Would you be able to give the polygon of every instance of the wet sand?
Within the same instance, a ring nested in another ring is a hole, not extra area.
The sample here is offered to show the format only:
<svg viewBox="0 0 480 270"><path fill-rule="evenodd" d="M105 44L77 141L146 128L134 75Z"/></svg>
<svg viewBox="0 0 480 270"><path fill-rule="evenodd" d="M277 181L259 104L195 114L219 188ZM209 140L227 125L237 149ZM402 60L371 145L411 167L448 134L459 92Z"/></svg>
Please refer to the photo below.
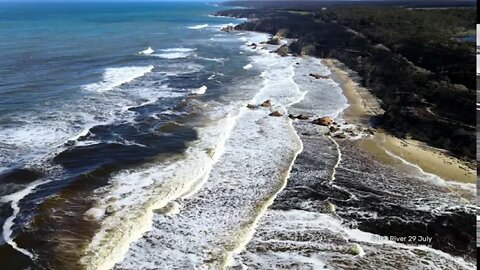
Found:
<svg viewBox="0 0 480 270"><path fill-rule="evenodd" d="M476 173L475 164L470 163L451 156L447 151L429 146L424 143L415 140L398 138L378 129L373 137L363 140L360 146L365 150L373 154L378 160L390 165L402 163L401 159L419 167L424 171L438 176L447 181L456 181L466 183L476 183ZM345 110L344 115L348 122L360 124L369 125L371 117L383 113L379 103L376 98L358 83L359 79L356 74L347 68L341 63L334 59L326 59L322 62L332 70L332 78L341 85L345 95L350 103L350 107Z"/></svg>
<svg viewBox="0 0 480 270"><path fill-rule="evenodd" d="M293 124L303 144L303 151L297 156L286 187L276 198L259 222L254 235L242 252L234 256L234 263L230 269L263 269L267 268L292 269L474 269L475 259L475 211L474 206L475 194L472 188L453 182L446 182L421 172L411 173L412 165L402 165L400 161L388 155L378 142L379 135L358 139L336 137L327 127L315 125L308 121L296 119ZM326 105L322 87L310 87L327 77L316 80L301 80L301 73L296 79L300 89L312 89L302 101L289 107L287 113L310 115L314 118L324 116L324 111L318 110L319 104ZM368 125L370 117L378 113L380 108L375 106L376 99L370 99L366 91L344 91L352 105L343 113L348 122L357 115L364 118L356 118L357 124ZM355 81L340 81L342 88L355 86ZM320 68L312 67L308 72L298 69L298 73L320 72ZM367 147L362 145L371 141L376 147ZM360 114L365 106L371 110L364 114ZM329 77L338 80L337 73L332 73ZM364 98L349 99L356 95Z"/></svg>

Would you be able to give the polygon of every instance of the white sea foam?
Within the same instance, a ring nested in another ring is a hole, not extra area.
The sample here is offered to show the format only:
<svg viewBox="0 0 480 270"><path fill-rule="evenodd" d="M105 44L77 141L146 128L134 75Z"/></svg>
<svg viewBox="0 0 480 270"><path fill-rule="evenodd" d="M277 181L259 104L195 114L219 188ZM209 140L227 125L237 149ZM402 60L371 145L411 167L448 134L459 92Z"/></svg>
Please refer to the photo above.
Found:
<svg viewBox="0 0 480 270"><path fill-rule="evenodd" d="M153 228L143 238L132 244L124 260L117 265L118 269L131 269L137 267L153 267L169 269L202 268L221 269L230 263L232 255L241 251L250 238L259 218L286 183L289 171L295 157L301 149L301 143L288 118L276 118L268 116L269 110L249 110L242 106L241 112L231 133L225 143L225 150L213 167L209 177L199 188L192 191L182 201L182 210L173 219L163 215L153 215ZM293 86L291 67L292 61L276 66L261 65L270 70L264 75L263 87L250 102L255 103L267 96L274 101L275 110L285 111L284 105L299 99L303 93ZM158 250L154 255L148 251L153 249ZM273 78L280 78L281 82L270 80ZM272 83L276 87L276 91L272 91ZM249 86L256 89L256 83ZM260 65L262 59L257 59Z"/></svg>
<svg viewBox="0 0 480 270"><path fill-rule="evenodd" d="M198 59L207 60L205 61L210 61L214 62L223 63L227 60L229 59L227 58L213 58L203 57L197 56Z"/></svg>
<svg viewBox="0 0 480 270"><path fill-rule="evenodd" d="M144 55L149 55L153 53L155 51L150 47L148 47L148 48L144 50L139 52L139 54Z"/></svg>
<svg viewBox="0 0 480 270"><path fill-rule="evenodd" d="M193 52L197 50L196 48L188 48L180 47L178 48L171 48L163 49L160 51L167 52Z"/></svg>
<svg viewBox="0 0 480 270"><path fill-rule="evenodd" d="M22 190L8 195L1 198L1 202L9 202L13 211L12 215L6 219L3 225L3 230L2 234L5 241L7 243L11 246L16 250L29 257L34 260L34 254L27 250L19 247L12 239L12 229L14 225L14 221L19 213L20 212L19 203L24 198L31 193L39 186L50 181L48 180L41 180L32 183Z"/></svg>
<svg viewBox="0 0 480 270"><path fill-rule="evenodd" d="M101 82L89 84L84 86L84 89L91 91L100 91L98 92L108 91L143 76L152 71L154 67L152 64L148 66L134 66L115 68L106 68L103 74L103 79Z"/></svg>
<svg viewBox="0 0 480 270"><path fill-rule="evenodd" d="M248 64L243 67L243 69L248 70L252 69L253 68L253 64L251 63Z"/></svg>
<svg viewBox="0 0 480 270"><path fill-rule="evenodd" d="M369 258L378 257L377 260L384 261L390 260L394 261L401 260L406 261L409 269L424 267L424 263L428 263L430 269L446 266L450 268L473 269L473 265L443 252L424 246L408 246L387 240L383 237L347 227L334 215L316 213L296 210L286 211L268 210L257 228L257 233L249 245L252 248L235 257L235 262L231 264L247 269L262 269L266 268L279 269L290 269L301 265L308 269L322 269L342 260L347 265L353 265L357 259L351 254L364 255ZM265 93L271 93L283 88L275 83L282 78L288 78L293 70L293 78L298 87L297 93L304 92L295 99L281 96L272 98L274 104L281 100L286 103L293 102L288 108L290 112L322 116L326 115L337 117L348 105L339 86L331 80L314 80L308 74L314 70L319 73L329 75L328 70L316 60L308 57L295 58L296 63L291 70L286 66L276 75L266 72L262 73L262 77L271 81L271 87L257 97L256 102L260 102L268 97ZM259 61L262 66L273 67L281 67L284 62L266 58ZM417 255L419 250L425 252L426 256ZM255 252L255 250L266 250L269 252ZM322 100L320 106L317 100ZM298 250L305 251L300 254Z"/></svg>
<svg viewBox="0 0 480 270"><path fill-rule="evenodd" d="M205 93L208 88L208 87L204 85L196 89L194 89L190 92L193 94L200 95L206 94Z"/></svg>
<svg viewBox="0 0 480 270"><path fill-rule="evenodd" d="M258 219L277 193L286 184L285 179L293 160L299 149L300 142L287 118L273 118L268 115L268 111L244 109L244 102L226 107L222 105L218 114L212 114L216 121L207 121L208 125L198 129L199 139L189 147L184 157L178 157L139 169L123 171L112 178L109 186L96 191L98 201L95 207L109 209L108 214L101 218L101 228L88 248L82 261L87 269L108 269L123 258L131 242L140 239L131 245L125 260L117 267L129 269L141 267L172 268L179 266L204 265L205 254L213 259L212 264L228 264L230 255L240 251L251 235ZM278 76L286 83L275 92L271 91L270 78L265 79L261 92L269 91L276 102L276 109L286 110L281 106L298 100L302 93L292 86L291 69L286 69L287 74ZM285 72L285 65L262 67L272 69L270 73ZM256 93L257 85L251 84L250 89L242 93ZM144 232L150 229L152 218L154 226L151 232L139 239ZM150 254L150 243L155 243L155 254ZM178 213L173 217L161 214L168 207L167 213ZM262 99L263 95L257 95L252 102ZM232 189L232 185L238 185L238 189ZM177 203L181 203L181 209L177 208ZM237 114L238 107L242 113ZM165 244L169 247L159 248Z"/></svg>
<svg viewBox="0 0 480 270"><path fill-rule="evenodd" d="M97 142L89 140L79 142L77 139L87 134L90 128L97 125L113 123L118 120L127 121L132 120L136 113L128 109L144 104L150 103L161 97L185 96L189 93L169 88L160 83L166 78L165 74L152 72L150 76L154 80L139 78L131 82L128 88L119 87L114 91L85 91L75 98L70 99L61 104L57 104L54 108L46 107L41 107L32 111L19 111L9 117L17 124L0 129L0 166L11 168L18 166L40 166L44 168L50 166L46 160L50 159L67 147L65 144L90 145ZM191 70L188 65L183 71Z"/></svg>
<svg viewBox="0 0 480 270"><path fill-rule="evenodd" d="M269 210L261 221L255 237L249 245L254 248L235 257L237 261L252 269L261 269L267 265L271 268L289 269L296 265L301 264L310 269L316 269L314 265L324 265L328 268L337 268L342 265L350 265L357 260L352 251L353 245L357 244L360 248L355 251L365 255L367 262L374 263L371 267L377 267L386 263L402 261L406 269L416 269L425 267L425 263L429 264L428 268L435 269L439 267L446 267L450 269L474 269L473 265L465 262L462 258L458 258L437 250L424 246L410 246L394 242L385 237L349 228L343 224L341 220L329 214L325 214L296 210L283 211L279 210ZM261 250L266 248L274 250L267 252L254 252L255 248ZM298 253L299 248L306 252Z"/></svg>
<svg viewBox="0 0 480 270"><path fill-rule="evenodd" d="M211 126L197 130L201 139L188 149L184 158L177 158L139 170L129 170L119 173L110 180L110 186L95 191L100 199L98 204L105 209L109 208L111 213L102 222L102 227L86 250L86 254L82 261L87 269L109 269L124 256L130 243L138 238L150 228L154 209L162 209L175 200L190 193L198 188L208 176L213 165L217 161L223 150L223 146L236 117L228 114ZM171 214L177 211L174 203Z"/></svg>
<svg viewBox="0 0 480 270"><path fill-rule="evenodd" d="M187 58L192 55L190 54L192 53L184 52L171 52L171 53L153 54L151 55L153 56L165 59L172 59L170 60L176 59L180 59Z"/></svg>
<svg viewBox="0 0 480 270"><path fill-rule="evenodd" d="M199 24L201 25L197 25L188 27L190 29L197 29L197 30L199 29L203 29L208 27L210 25L206 24Z"/></svg>
<svg viewBox="0 0 480 270"><path fill-rule="evenodd" d="M194 53L192 52L196 51L196 48L168 48L166 49L161 49L162 53L156 54L152 54L152 56L153 56L166 59L178 59L187 58L193 55Z"/></svg>
<svg viewBox="0 0 480 270"><path fill-rule="evenodd" d="M329 76L330 72L328 68L320 62L322 60L315 58L306 56L302 57L302 61L295 61L299 63L293 66L295 74L294 77L295 82L297 83L306 94L303 100L290 108L289 111L295 114L304 114L321 117L326 115L341 121L339 118L344 110L349 106L341 88L336 82L331 79L323 80L317 80L308 75L313 72L325 76ZM318 103L318 100L323 100L320 107Z"/></svg>
<svg viewBox="0 0 480 270"><path fill-rule="evenodd" d="M84 213L84 217L87 219L92 219L97 221L101 219L104 215L105 213L105 209L103 209L94 207L92 208L91 208Z"/></svg>

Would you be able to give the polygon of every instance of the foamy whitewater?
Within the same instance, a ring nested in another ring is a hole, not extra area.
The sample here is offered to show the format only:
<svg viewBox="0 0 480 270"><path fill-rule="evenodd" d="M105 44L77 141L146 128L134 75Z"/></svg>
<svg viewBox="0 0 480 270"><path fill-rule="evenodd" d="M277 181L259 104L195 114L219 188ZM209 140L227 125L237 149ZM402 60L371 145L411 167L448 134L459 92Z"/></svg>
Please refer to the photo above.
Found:
<svg viewBox="0 0 480 270"><path fill-rule="evenodd" d="M45 8L58 9L60 15L53 16L38 7L17 10L32 13L46 20L21 19L22 24L1 19L7 16L0 7L1 34L15 35L15 40L5 42L4 47L21 55L30 55L28 65L23 66L0 53L5 61L0 66L0 76L6 80L0 87L0 100L7 100L0 111L0 193L2 232L0 253L4 269L259 269L305 267L309 269L322 269L342 261L352 265L360 259L378 267L378 260L370 256L384 252L386 257L402 258L412 270L419 265L474 268L464 260L425 246L413 247L386 240L377 235L352 228L336 212L346 211L332 202L326 205L330 213L310 211L324 207L304 198L294 198L299 205L292 210L282 195L298 177L299 170L295 167L303 153L313 151L324 162L314 170L305 172L307 177L324 177L340 193L350 194L348 201L356 198L340 183L346 171L342 145L326 136L313 148L308 137L325 133L314 125L285 117L290 113L332 117L342 122L342 111L349 106L340 86L332 79L317 80L307 74L313 72L326 76L332 75L319 59L308 57L281 57L273 52L280 46L263 44L254 49L247 44L262 44L270 35L247 32L224 33L219 29L244 20L207 16L222 8L200 3L117 3L114 8L106 3L82 3L80 11L70 5L45 4ZM469 188L448 185L418 169L418 175L463 194L469 192ZM57 46L49 50L27 51L36 36L37 47ZM271 100L272 107L247 108L247 104L260 104L266 100ZM446 211L437 203L421 205L439 212ZM284 117L269 116L276 111ZM309 183L305 182L298 188L306 188Z"/></svg>

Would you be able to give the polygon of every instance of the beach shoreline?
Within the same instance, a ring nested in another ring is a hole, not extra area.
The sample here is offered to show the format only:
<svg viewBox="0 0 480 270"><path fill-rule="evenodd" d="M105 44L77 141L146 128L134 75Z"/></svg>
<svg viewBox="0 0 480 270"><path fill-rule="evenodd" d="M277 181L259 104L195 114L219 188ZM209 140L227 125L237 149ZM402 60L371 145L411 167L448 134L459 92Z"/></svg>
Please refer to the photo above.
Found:
<svg viewBox="0 0 480 270"><path fill-rule="evenodd" d="M360 145L362 149L368 151L385 164L392 165L398 164L400 159L419 167L424 171L438 176L447 181L454 181L464 183L476 183L476 171L474 162L470 162L459 159L451 155L445 150L433 147L417 140L400 138L392 135L380 129L376 129L375 135L369 138L365 138ZM360 78L354 72L350 70L342 63L335 59L323 59L323 63L332 71L332 77L341 87L349 103L349 107L344 111L343 115L348 122L362 125L366 125L372 128L372 118L383 113L378 100L365 88L361 86L359 82Z"/></svg>
<svg viewBox="0 0 480 270"><path fill-rule="evenodd" d="M303 99L287 106L287 112L293 120L293 127L303 143L303 151L296 157L286 186L278 194L273 203L260 218L254 234L242 251L233 256L232 268L243 267L262 269L263 265L280 268L292 268L298 265L309 265L316 269L326 267L349 269L367 269L361 266L380 268L387 266L397 267L400 261L405 267L416 268L425 265L425 257L432 266L444 266L457 269L471 269L473 265L471 220L473 216L470 206L475 198L468 185L457 189L437 177L431 177L421 170L412 172L413 165L406 165L386 153L379 141L383 133L375 130L374 135L367 131L372 117L381 113L380 105L367 89L358 89L354 76L324 64L327 60L308 56L298 57L290 55L284 57L296 59L294 81L301 90L307 92ZM322 107L332 104L328 96L334 92L346 100L336 105L339 110L324 111ZM317 125L310 120L325 116L332 117L337 123L329 126ZM413 235L432 240L428 243L402 241ZM452 236L458 233L466 235L459 241ZM376 240L386 238L395 240L384 242ZM309 116L308 120L296 117L300 115ZM372 142L373 146L365 146L366 142ZM257 47L266 46L264 42Z"/></svg>

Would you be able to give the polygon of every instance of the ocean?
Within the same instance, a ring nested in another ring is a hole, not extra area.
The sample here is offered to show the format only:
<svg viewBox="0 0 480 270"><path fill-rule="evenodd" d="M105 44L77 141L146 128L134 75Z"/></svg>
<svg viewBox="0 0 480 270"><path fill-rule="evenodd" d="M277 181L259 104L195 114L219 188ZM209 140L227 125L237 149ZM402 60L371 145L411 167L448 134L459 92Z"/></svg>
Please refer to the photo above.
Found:
<svg viewBox="0 0 480 270"><path fill-rule="evenodd" d="M71 255L76 249L57 251L69 244L82 246L98 227L83 218L83 213L92 207L98 197L95 193L99 188L109 189L113 176L156 164L172 163L188 154L197 155L198 148L194 145L202 138L214 141L223 134L222 127L211 123L228 117L230 107L253 94L256 89L234 94L233 84L250 83L253 71L246 71L242 67L248 64L247 56L239 54L239 46L244 43L239 37L223 35L219 30L224 24L240 22L233 19L215 18L208 15L220 9L203 3L1 3L0 12L0 133L0 189L1 203L0 222L3 226L0 251L10 269L19 269L32 265L52 265L59 269L72 263ZM153 184L129 177L123 180L136 187ZM203 165L205 156L198 156L198 165ZM200 128L208 128L208 134L200 134ZM71 239L71 243L66 243L63 238Z"/></svg>
<svg viewBox="0 0 480 270"><path fill-rule="evenodd" d="M286 116L290 113L332 117L343 124L342 113L349 105L339 84L330 77L331 72L318 58L283 56L273 53L280 45L261 44L271 36L266 34L236 31L229 33L221 31L222 27L242 23L242 19L218 17L210 15L226 8L199 2L73 3L0 3L0 269L227 269L268 269L273 266L315 269L327 265L381 265L384 259L408 261L412 266L437 265L473 268L471 263L426 246L414 247L383 240L382 236L372 234L390 226L379 223L377 213L391 212L389 204L376 203L372 210L369 198L381 193L382 201L405 205L427 216L434 210L449 213L458 207L471 209L468 201L457 206L458 198L447 194L443 179L432 190L430 181L416 182L427 177L422 173L410 179L391 168L387 169L356 153L355 142L337 142L309 121L293 121ZM346 219L323 212L324 197L343 208L338 210ZM370 257L351 256L350 243L361 243ZM422 191L418 203L398 199L416 189ZM272 107L247 108L247 104L258 105L271 100ZM356 221L373 223L364 227L369 233L359 231ZM385 192L383 183L393 188L394 192ZM285 117L268 116L276 110ZM312 71L323 79L312 78Z"/></svg>

